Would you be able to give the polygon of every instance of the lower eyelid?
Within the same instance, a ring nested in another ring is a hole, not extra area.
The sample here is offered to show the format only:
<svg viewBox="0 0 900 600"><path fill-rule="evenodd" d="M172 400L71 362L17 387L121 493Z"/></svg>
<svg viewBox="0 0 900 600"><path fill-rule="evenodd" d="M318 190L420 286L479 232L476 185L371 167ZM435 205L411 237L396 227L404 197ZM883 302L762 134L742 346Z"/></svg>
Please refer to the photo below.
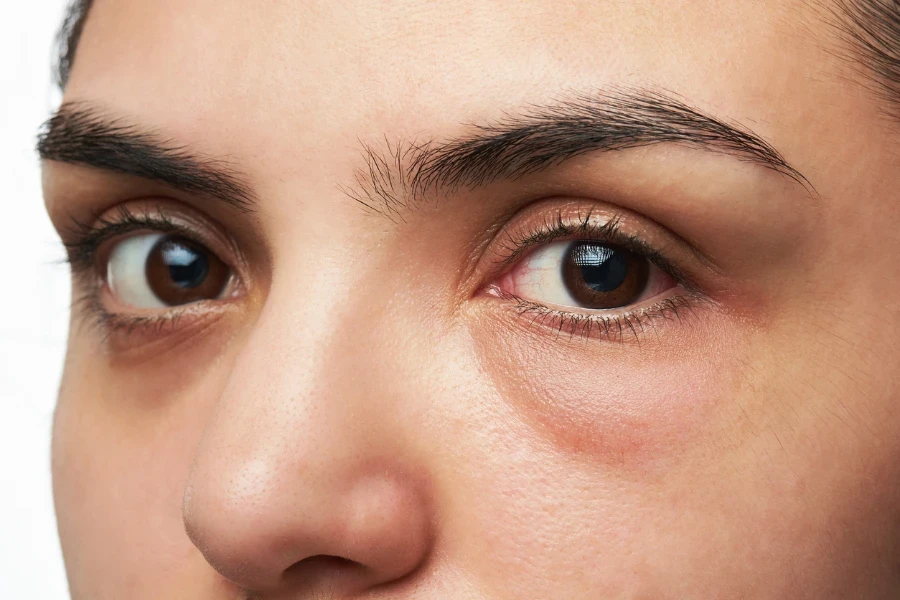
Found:
<svg viewBox="0 0 900 600"><path fill-rule="evenodd" d="M233 274L224 295L218 299L159 309L138 309L122 306L109 289L104 278L84 275L76 279L76 285L83 290L80 298L73 304L82 324L97 333L105 346L116 355L129 356L133 355L150 356L157 347L167 352L189 340L198 339L217 329L216 324L226 316L240 310L243 286L240 279Z"/></svg>
<svg viewBox="0 0 900 600"><path fill-rule="evenodd" d="M506 295L508 309L513 311L515 319L530 331L536 332L541 331L553 337L564 336L615 342L639 342L647 336L652 336L658 339L662 328L669 326L685 326L688 316L694 315L694 309L702 304L702 300L689 293L682 295L672 295L645 306L624 310L616 309L603 311L581 312L575 309L549 307Z"/></svg>
<svg viewBox="0 0 900 600"><path fill-rule="evenodd" d="M699 299L695 293L688 290L676 283L674 287L667 288L662 292L629 306L605 309L593 309L570 305L536 301L505 290L493 284L484 288L483 295L503 300L520 306L527 305L531 307L540 308L561 313L570 313L578 316L607 318L611 316L643 312L653 307L657 304L673 298L680 298Z"/></svg>
<svg viewBox="0 0 900 600"><path fill-rule="evenodd" d="M83 298L82 315L87 326L95 329L108 349L118 356L125 358L136 356L146 357L151 355L158 349L170 352L176 347L209 334L217 329L216 325L224 318L237 310L237 305L218 302L200 303L175 307L167 311L154 314L134 314L111 312L102 306L100 297L95 295Z"/></svg>

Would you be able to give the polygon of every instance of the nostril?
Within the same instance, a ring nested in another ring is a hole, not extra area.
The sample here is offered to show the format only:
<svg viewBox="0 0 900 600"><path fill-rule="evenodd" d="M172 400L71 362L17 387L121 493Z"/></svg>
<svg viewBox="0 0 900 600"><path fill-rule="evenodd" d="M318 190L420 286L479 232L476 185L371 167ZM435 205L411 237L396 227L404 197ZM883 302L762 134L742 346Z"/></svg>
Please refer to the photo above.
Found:
<svg viewBox="0 0 900 600"><path fill-rule="evenodd" d="M398 581L416 571L428 555L432 538L430 512L419 481L408 478L400 468L380 465L347 468L335 474L306 474L309 469L296 467L300 473L279 471L288 460L280 457L270 463L256 457L232 459L222 468L219 455L212 454L211 458L196 461L184 496L183 517L186 533L210 565L238 588L258 593L280 593L290 590L305 590L308 594L323 593L338 598L360 593L364 590Z"/></svg>
<svg viewBox="0 0 900 600"><path fill-rule="evenodd" d="M349 568L363 568L363 565L357 562L340 556L324 555L315 555L302 560L293 565L290 569L306 566L318 567Z"/></svg>
<svg viewBox="0 0 900 600"><path fill-rule="evenodd" d="M289 581L292 586L299 586L303 589L307 588L330 587L328 582L341 581L343 587L349 582L364 580L368 570L366 566L358 562L338 556L324 555L316 555L304 559L294 564L285 571L283 575L284 579Z"/></svg>

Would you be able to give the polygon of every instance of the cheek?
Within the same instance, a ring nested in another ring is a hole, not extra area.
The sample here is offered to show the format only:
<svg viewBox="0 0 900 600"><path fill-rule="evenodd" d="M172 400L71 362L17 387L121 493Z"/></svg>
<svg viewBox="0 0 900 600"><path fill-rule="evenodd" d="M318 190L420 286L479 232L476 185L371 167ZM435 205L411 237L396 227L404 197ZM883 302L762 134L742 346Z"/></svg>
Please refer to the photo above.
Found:
<svg viewBox="0 0 900 600"><path fill-rule="evenodd" d="M651 334L642 344L573 338L553 332L536 336L517 325L492 324L485 328L491 335L475 336L483 367L503 396L542 436L560 450L601 462L652 465L682 454L705 439L730 409L730 400L739 378L735 365L742 364L741 345L723 320L689 332Z"/></svg>
<svg viewBox="0 0 900 600"><path fill-rule="evenodd" d="M177 581L203 566L202 558L185 536L181 513L182 497L193 453L218 394L216 381L224 376L219 368L201 377L191 376L189 367L171 369L168 377L136 371L118 373L76 339L71 347L54 422L53 441L53 484L60 537L72 587L85 597L104 597L94 590L118 591L124 597L141 597L137 590L161 589L167 582L156 581L161 573L167 573L174 590L179 590Z"/></svg>

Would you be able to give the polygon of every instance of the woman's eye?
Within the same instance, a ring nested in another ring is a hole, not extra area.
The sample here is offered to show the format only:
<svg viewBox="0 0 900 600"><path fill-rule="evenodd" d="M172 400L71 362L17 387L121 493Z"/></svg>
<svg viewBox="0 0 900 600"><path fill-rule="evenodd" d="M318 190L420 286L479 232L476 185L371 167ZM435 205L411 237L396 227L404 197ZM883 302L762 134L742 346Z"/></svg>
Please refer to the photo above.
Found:
<svg viewBox="0 0 900 600"><path fill-rule="evenodd" d="M129 237L117 243L110 252L106 269L108 287L118 300L131 307L149 309L171 307L204 300L216 299L221 297L231 277L231 271L217 256L203 246L179 236L159 233L151 233Z"/></svg>
<svg viewBox="0 0 900 600"><path fill-rule="evenodd" d="M646 258L619 246L593 241L568 241L551 243L531 253L501 279L498 286L502 292L537 303L597 310L627 307L655 297L676 286L677 282Z"/></svg>

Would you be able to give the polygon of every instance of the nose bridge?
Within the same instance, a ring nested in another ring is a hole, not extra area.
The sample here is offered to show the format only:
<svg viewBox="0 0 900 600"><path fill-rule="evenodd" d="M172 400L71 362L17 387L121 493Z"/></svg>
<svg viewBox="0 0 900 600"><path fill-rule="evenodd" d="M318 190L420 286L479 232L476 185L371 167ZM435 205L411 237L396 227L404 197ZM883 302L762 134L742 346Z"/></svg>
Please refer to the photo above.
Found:
<svg viewBox="0 0 900 600"><path fill-rule="evenodd" d="M273 286L266 305L239 356L198 449L184 501L184 520L189 535L213 566L230 579L249 589L262 589L281 584L283 573L303 564L321 566L313 557L339 557L351 564L366 567L359 572L378 583L407 574L424 557L429 537L427 482L420 465L411 464L402 449L402 428L385 408L402 395L373 384L372 373L386 368L385 358L372 350L379 347L377 319L386 319L386 311L363 309L305 289L301 298L291 286Z"/></svg>
<svg viewBox="0 0 900 600"><path fill-rule="evenodd" d="M267 444L252 443L244 452L248 455L282 453L293 456L315 450L337 454L349 452L368 443L370 437L383 435L383 429L397 425L381 419L385 403L395 405L399 398L375 392L373 374L391 370L389 354L375 350L390 344L392 314L385 307L391 303L390 283L373 284L345 253L361 253L364 249L338 248L335 241L328 250L317 239L293 250L272 285L262 311L239 355L219 402L219 411L206 436L210 440L217 435L232 436L243 442L251 432L257 442L267 440ZM346 444L346 437L352 435L355 444ZM351 292L355 289L366 289L365 294Z"/></svg>

